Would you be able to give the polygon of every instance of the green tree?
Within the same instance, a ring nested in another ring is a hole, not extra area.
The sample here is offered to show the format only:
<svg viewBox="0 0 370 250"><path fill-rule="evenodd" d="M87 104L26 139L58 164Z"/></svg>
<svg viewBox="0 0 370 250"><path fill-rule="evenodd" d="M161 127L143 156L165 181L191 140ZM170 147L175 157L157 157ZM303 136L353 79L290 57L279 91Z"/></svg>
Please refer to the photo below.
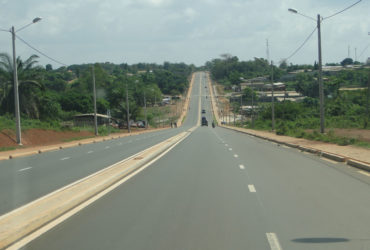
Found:
<svg viewBox="0 0 370 250"><path fill-rule="evenodd" d="M353 59L351 58L345 58L341 63L342 66L351 65L353 64Z"/></svg>
<svg viewBox="0 0 370 250"><path fill-rule="evenodd" d="M22 61L19 56L16 60L18 76L19 95L20 107L20 112L27 114L31 118L39 118L39 104L41 93L39 92L44 90L44 86L37 80L37 76L34 71L38 56L36 55L31 55L26 61ZM0 101L0 111L3 113L14 113L14 91L13 84L14 80L13 75L14 69L11 57L5 53L0 53L0 68L2 72L1 74L3 83L1 92L2 94Z"/></svg>

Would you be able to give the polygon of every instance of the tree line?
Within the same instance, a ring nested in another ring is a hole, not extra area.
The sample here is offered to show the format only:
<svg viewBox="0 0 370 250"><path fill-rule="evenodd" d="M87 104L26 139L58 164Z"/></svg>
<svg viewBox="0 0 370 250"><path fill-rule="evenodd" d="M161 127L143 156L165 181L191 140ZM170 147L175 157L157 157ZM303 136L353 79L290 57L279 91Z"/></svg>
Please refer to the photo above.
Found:
<svg viewBox="0 0 370 250"><path fill-rule="evenodd" d="M159 102L163 95L180 95L188 88L190 75L195 70L195 66L182 63L175 63L151 64L139 63L135 65L106 63L72 65L55 69L49 64L44 67L39 65L37 55L33 55L23 61L19 56L16 60L18 74L20 109L22 117L31 119L64 121L71 120L74 115L80 113L93 113L92 66L94 66L97 94L97 107L98 113L105 114L109 109L113 117L117 118L126 119L126 105L125 98L127 89L129 98L130 118L135 120L139 116L144 105L144 95L149 106ZM0 53L0 115L12 117L14 113L14 98L13 77L14 67L10 56L5 53Z"/></svg>

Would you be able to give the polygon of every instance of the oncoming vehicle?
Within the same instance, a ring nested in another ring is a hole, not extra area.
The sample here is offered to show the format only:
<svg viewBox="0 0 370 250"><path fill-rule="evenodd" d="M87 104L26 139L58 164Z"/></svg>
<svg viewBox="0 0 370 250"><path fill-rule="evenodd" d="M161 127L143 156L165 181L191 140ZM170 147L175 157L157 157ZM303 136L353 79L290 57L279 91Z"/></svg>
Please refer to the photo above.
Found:
<svg viewBox="0 0 370 250"><path fill-rule="evenodd" d="M206 118L207 117L202 117L202 121L201 125L204 126L208 126L208 122Z"/></svg>

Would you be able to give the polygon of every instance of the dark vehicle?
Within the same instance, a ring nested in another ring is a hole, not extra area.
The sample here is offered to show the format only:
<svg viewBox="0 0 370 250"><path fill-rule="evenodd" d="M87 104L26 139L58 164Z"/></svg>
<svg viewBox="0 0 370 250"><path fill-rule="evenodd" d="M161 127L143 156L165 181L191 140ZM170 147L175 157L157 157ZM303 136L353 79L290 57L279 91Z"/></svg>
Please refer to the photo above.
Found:
<svg viewBox="0 0 370 250"><path fill-rule="evenodd" d="M213 120L212 125L212 127L215 128L215 122Z"/></svg>
<svg viewBox="0 0 370 250"><path fill-rule="evenodd" d="M206 118L207 117L202 117L202 121L201 125L204 126L208 126L208 122Z"/></svg>
<svg viewBox="0 0 370 250"><path fill-rule="evenodd" d="M206 113L205 109L202 109L202 114L205 114Z"/></svg>

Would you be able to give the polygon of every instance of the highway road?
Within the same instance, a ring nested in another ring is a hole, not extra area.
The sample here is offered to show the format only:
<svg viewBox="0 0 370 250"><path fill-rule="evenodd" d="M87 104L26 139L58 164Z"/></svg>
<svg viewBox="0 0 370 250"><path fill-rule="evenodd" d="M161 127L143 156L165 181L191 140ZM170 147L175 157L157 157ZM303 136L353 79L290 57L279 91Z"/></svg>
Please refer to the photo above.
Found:
<svg viewBox="0 0 370 250"><path fill-rule="evenodd" d="M192 249L293 249L370 249L370 176L340 163L335 163L285 147L224 128L197 127L187 138L150 166L109 193L79 212L26 245L24 249L147 249L153 250ZM192 104L186 126L196 125L199 109L196 97L202 89L201 108L206 109L207 120L212 121L210 98L205 97L208 93L204 73L198 73L193 91Z"/></svg>
<svg viewBox="0 0 370 250"><path fill-rule="evenodd" d="M27 203L89 175L139 152L179 133L192 127L197 121L198 117L197 112L188 114L184 124L181 128L164 130L156 132L151 132L139 135L132 136L71 148L24 157L0 161L0 215ZM190 103L190 109L193 110L197 109L199 105L199 88L200 75L195 76L195 84L197 87L193 88Z"/></svg>

